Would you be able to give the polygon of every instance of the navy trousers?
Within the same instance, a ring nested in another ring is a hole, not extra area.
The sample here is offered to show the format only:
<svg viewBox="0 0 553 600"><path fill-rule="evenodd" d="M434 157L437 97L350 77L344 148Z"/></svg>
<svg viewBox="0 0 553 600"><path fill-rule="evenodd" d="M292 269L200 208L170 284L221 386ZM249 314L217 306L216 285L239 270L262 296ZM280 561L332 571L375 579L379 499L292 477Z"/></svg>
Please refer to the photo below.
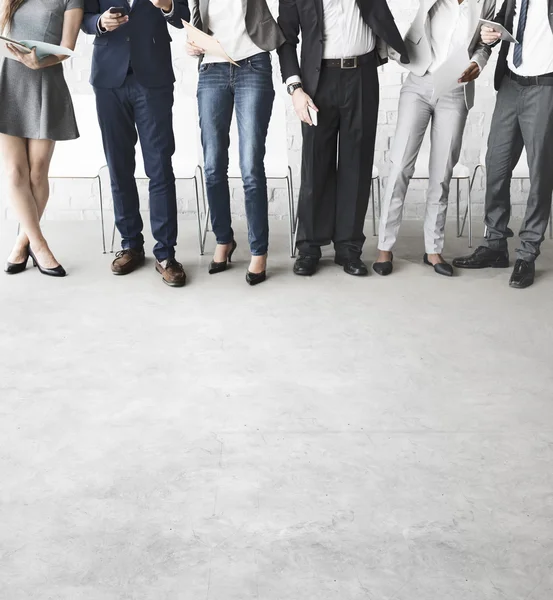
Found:
<svg viewBox="0 0 553 600"><path fill-rule="evenodd" d="M154 88L143 87L131 73L121 87L112 89L94 88L99 122L102 133L103 143L110 174L116 225L122 237L122 248L142 249L144 242L142 233L143 223L140 213L139 199L135 176L135 148L139 135L143 154L145 170L149 180L149 204L152 233L156 242L153 253L159 262L174 257L178 230L175 180L172 163L175 146L172 118L173 96L173 85Z"/></svg>

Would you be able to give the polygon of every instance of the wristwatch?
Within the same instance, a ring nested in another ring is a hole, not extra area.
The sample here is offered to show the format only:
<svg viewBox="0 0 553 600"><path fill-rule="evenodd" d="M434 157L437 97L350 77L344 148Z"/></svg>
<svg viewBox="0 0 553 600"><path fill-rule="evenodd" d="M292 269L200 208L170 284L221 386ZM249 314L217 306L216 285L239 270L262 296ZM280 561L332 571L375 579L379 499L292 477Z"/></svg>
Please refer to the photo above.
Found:
<svg viewBox="0 0 553 600"><path fill-rule="evenodd" d="M299 82L295 82L297 83L292 83L287 86L287 91L289 95L293 95L294 92L298 89L302 88L302 84Z"/></svg>

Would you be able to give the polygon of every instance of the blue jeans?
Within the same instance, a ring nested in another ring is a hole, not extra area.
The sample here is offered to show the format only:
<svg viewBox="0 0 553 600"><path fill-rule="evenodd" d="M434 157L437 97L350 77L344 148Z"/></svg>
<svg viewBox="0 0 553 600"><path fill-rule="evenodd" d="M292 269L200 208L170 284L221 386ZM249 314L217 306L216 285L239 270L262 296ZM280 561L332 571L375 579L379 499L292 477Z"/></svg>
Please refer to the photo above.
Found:
<svg viewBox="0 0 553 600"><path fill-rule="evenodd" d="M228 63L205 63L201 65L197 95L198 101L207 195L211 213L211 223L218 244L230 244L234 237L231 221L230 194L228 180L230 129L233 112L235 107L238 127L240 165L244 188L249 242L252 255L261 256L267 253L269 233L267 185L264 164L266 138L274 100L271 59L269 53L260 53L239 62L240 68Z"/></svg>

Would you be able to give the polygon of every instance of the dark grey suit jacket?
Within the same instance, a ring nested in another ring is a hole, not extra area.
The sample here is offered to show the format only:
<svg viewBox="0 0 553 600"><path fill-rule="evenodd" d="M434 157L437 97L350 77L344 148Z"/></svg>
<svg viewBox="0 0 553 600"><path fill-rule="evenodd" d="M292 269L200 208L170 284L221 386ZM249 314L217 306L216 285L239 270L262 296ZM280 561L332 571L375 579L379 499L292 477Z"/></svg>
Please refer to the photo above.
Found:
<svg viewBox="0 0 553 600"><path fill-rule="evenodd" d="M271 13L265 0L242 0L244 8L246 25L246 29L253 42L260 48L267 51L271 51L280 47L285 41L284 35ZM208 8L209 0L192 0L192 22L194 26L207 33L211 33L209 29L208 14Z"/></svg>
<svg viewBox="0 0 553 600"><path fill-rule="evenodd" d="M505 0L494 20L502 25L516 37L516 33L513 30L514 19L516 4L516 0ZM496 68L495 77L495 89L499 90L502 81L507 71L508 67L507 59L510 46L509 42L503 42L501 48ZM548 0L548 16L550 25L553 32L553 0Z"/></svg>

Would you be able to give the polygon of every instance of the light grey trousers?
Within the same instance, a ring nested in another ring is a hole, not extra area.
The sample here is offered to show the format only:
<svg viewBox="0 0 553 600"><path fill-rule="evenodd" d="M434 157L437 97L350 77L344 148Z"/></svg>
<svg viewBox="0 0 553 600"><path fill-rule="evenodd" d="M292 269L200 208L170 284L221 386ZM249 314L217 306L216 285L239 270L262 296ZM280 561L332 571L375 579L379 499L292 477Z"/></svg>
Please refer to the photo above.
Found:
<svg viewBox="0 0 553 600"><path fill-rule="evenodd" d="M410 74L403 85L400 96L398 122L390 156L391 166L382 205L378 249L390 252L396 241L401 223L405 199L409 183L414 173L417 158L428 126L431 121L429 167L429 179L424 227L425 249L428 254L439 254L443 251L447 207L451 178L461 152L462 140L468 112L463 87L432 101L433 89L432 75L418 77Z"/></svg>
<svg viewBox="0 0 553 600"><path fill-rule="evenodd" d="M546 232L550 213L553 190L553 86L532 85L523 86L505 76L499 91L491 125L486 162L487 180L485 206L485 223L487 227L485 245L496 250L507 250L507 238L512 237L513 233L508 226L511 214L510 189L513 169L517 165L524 147L526 148L529 168L530 188L525 216L519 234L521 245L516 252L518 258L528 261L534 261L540 253L540 246Z"/></svg>

